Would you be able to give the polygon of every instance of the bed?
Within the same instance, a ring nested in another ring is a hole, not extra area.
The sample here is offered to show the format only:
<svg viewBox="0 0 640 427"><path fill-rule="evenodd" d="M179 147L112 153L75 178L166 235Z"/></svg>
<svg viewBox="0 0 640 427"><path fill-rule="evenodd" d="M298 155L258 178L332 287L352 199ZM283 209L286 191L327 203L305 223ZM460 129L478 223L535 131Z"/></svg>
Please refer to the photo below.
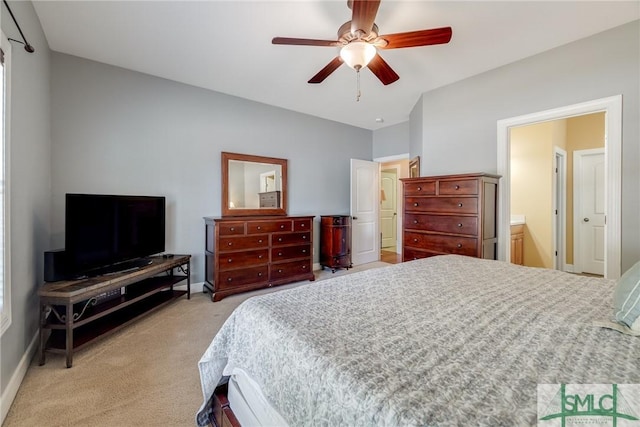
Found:
<svg viewBox="0 0 640 427"><path fill-rule="evenodd" d="M236 309L221 328L199 362L203 403L195 418L199 426L209 423L214 389L229 379L230 395L236 394L244 425L336 426L533 425L537 422L537 384L640 384L640 339L593 323L613 319L612 296L616 281L579 276L552 270L524 267L502 262L452 255L445 255L369 270L248 299ZM244 401L255 402L254 409L245 407Z"/></svg>

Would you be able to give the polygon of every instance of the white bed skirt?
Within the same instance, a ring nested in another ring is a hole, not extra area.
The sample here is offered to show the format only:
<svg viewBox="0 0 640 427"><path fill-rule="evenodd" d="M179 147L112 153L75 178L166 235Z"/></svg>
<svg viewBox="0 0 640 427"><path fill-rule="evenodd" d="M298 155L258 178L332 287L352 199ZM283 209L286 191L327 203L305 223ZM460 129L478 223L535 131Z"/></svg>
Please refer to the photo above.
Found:
<svg viewBox="0 0 640 427"><path fill-rule="evenodd" d="M234 368L228 382L228 398L230 407L236 417L242 426L271 427L289 426L278 412L268 401L264 396L258 384L253 380L249 376L244 370L238 368Z"/></svg>

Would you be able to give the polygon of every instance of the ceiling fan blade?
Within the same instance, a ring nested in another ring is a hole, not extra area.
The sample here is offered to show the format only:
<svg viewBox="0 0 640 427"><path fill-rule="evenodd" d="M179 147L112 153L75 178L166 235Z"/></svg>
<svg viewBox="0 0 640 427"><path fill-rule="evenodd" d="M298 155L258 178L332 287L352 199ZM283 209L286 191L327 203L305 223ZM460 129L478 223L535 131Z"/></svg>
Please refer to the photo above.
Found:
<svg viewBox="0 0 640 427"><path fill-rule="evenodd" d="M390 84L398 80L399 78L398 74L385 62L379 54L375 54L377 55L369 62L368 67L384 85Z"/></svg>
<svg viewBox="0 0 640 427"><path fill-rule="evenodd" d="M379 36L379 39L385 40L388 44L373 42L376 46L382 49L391 49L424 46L429 45L444 44L449 42L452 36L452 31L451 27L443 27L434 29L414 31L410 32L392 34Z"/></svg>
<svg viewBox="0 0 640 427"><path fill-rule="evenodd" d="M320 46L324 46L331 47L340 45L340 43L336 41L327 40L307 39L295 38L277 37L272 38L272 44L289 45L299 45Z"/></svg>
<svg viewBox="0 0 640 427"><path fill-rule="evenodd" d="M358 31L362 31L366 37L372 29L380 2L380 0L353 0L348 3L352 7L351 33L355 35Z"/></svg>
<svg viewBox="0 0 640 427"><path fill-rule="evenodd" d="M309 83L314 84L320 83L323 81L343 63L342 57L338 56L335 58L307 82Z"/></svg>

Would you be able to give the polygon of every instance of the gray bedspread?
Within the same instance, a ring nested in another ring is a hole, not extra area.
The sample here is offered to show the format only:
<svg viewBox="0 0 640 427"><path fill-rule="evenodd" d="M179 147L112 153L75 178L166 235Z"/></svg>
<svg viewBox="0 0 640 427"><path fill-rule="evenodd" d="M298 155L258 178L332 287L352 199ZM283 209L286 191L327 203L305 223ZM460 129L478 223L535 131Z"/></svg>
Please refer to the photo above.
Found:
<svg viewBox="0 0 640 427"><path fill-rule="evenodd" d="M536 425L537 383L640 383L640 338L593 326L591 321L611 319L614 281L577 276L557 271L516 266L508 263L448 255L409 262L338 277L250 299L239 306L221 328L199 363L205 403L196 417L203 424L209 398L220 379L235 367L243 368L259 384L265 396L292 426L423 426L468 425L507 426Z"/></svg>

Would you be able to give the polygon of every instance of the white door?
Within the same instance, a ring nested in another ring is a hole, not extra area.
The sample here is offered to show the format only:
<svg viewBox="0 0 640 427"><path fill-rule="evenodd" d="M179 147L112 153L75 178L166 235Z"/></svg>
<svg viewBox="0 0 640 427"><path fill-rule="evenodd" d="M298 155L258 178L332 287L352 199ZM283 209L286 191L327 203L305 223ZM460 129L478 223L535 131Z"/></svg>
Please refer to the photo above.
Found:
<svg viewBox="0 0 640 427"><path fill-rule="evenodd" d="M382 242L382 248L391 248L395 251L397 231L397 215L396 208L397 204L396 199L397 178L395 169L386 169L381 172L380 226Z"/></svg>
<svg viewBox="0 0 640 427"><path fill-rule="evenodd" d="M379 202L380 180L379 163L355 159L351 159L351 205L352 227L352 264L357 265L377 261L380 257L380 242L378 221L379 217Z"/></svg>
<svg viewBox="0 0 640 427"><path fill-rule="evenodd" d="M575 251L578 256L577 262L578 272L604 275L605 253L605 169L604 149L591 149L589 150L578 150L574 152L574 188L575 232L576 236Z"/></svg>

